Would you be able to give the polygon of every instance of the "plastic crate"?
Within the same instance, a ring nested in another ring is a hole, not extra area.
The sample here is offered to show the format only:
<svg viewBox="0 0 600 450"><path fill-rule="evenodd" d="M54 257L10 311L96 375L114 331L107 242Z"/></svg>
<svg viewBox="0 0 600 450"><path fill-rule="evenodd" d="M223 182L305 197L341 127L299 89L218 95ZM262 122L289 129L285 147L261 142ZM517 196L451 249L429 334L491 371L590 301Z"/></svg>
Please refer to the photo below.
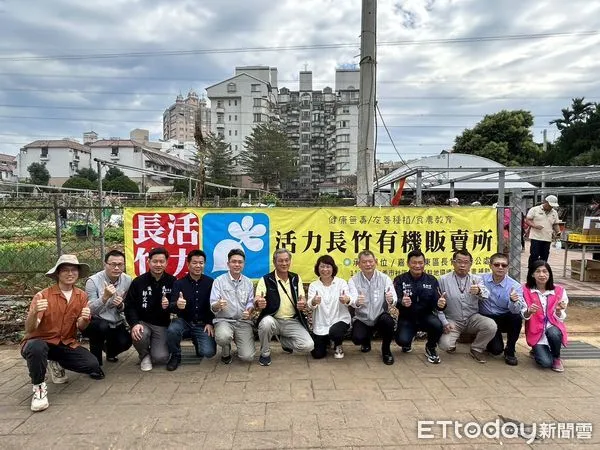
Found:
<svg viewBox="0 0 600 450"><path fill-rule="evenodd" d="M581 243L600 244L600 235L586 235L572 233L568 235L568 241L570 242Z"/></svg>

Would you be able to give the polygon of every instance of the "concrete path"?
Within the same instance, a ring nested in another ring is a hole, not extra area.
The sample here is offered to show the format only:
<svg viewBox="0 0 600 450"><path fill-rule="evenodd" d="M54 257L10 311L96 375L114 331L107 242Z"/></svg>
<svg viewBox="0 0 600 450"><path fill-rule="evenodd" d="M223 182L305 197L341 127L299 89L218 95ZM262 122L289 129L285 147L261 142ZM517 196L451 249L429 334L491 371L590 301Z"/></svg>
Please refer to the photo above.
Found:
<svg viewBox="0 0 600 450"><path fill-rule="evenodd" d="M328 359L316 361L304 355L285 355L274 342L273 366L265 367L236 360L229 366L223 365L218 357L195 364L182 365L175 373L156 366L152 372L142 373L136 363L136 355L131 350L115 364L105 363L106 379L98 382L71 372L67 385L49 385L50 409L34 414L29 409L31 390L25 363L14 346L0 347L0 449L161 448L251 449L282 448L453 448L460 449L499 446L510 449L537 447L551 448L600 447L600 361L568 361L563 374L535 368L523 343L519 343L519 367L509 367L499 357L481 365L468 356L468 346L460 344L456 355L441 354L442 364L432 365L425 360L423 342L416 342L413 353L403 354L394 346L395 366L384 366L376 349L365 355L349 343L345 345L346 357L341 360ZM557 438L528 444L521 438L459 438L452 433L444 439L441 426L432 428L435 439L418 439L417 420L450 420L483 424L498 419L499 415L528 424L548 422L572 431L570 439ZM576 439L574 423L593 423L592 439ZM600 339L586 334L585 341L599 345Z"/></svg>

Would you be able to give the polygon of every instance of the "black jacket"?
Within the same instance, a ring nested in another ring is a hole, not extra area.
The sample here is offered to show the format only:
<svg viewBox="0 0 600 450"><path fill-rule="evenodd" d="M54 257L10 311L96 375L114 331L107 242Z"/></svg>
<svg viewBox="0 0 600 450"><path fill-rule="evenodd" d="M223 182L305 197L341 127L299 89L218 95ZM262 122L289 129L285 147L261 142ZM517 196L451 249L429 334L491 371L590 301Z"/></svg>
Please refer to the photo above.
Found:
<svg viewBox="0 0 600 450"><path fill-rule="evenodd" d="M438 308L437 303L440 296L439 291L439 285L437 280L434 276L424 273L416 279L408 272L396 277L393 282L398 298L397 306L399 310L399 318L414 321L421 319L427 315L433 314L446 308ZM405 307L402 303L405 289L411 291L411 298L412 302L410 307Z"/></svg>
<svg viewBox="0 0 600 450"><path fill-rule="evenodd" d="M214 314L210 308L210 296L213 282L213 278L203 274L198 281L194 281L189 274L183 278L178 280L174 283L172 292L170 298L170 310L189 323L205 324L213 324ZM180 292L183 292L183 296L186 301L186 306L184 310L180 310L176 304Z"/></svg>
<svg viewBox="0 0 600 450"><path fill-rule="evenodd" d="M163 309L161 304L163 295L169 299L171 295L171 291L176 278L168 273L164 273L159 280L155 279L149 271L135 278L132 282L125 299L125 314L128 324L132 327L142 321L154 325L167 327L170 323L170 313L169 308Z"/></svg>

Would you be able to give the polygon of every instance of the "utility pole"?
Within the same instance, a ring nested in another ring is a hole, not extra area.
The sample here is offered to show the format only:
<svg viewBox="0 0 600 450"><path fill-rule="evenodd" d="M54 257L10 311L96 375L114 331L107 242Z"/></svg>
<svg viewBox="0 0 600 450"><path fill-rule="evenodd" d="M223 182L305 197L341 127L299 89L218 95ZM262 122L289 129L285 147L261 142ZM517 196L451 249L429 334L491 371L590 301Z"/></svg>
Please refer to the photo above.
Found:
<svg viewBox="0 0 600 450"><path fill-rule="evenodd" d="M377 20L376 5L376 0L362 0L361 31L360 74L360 93L358 125L357 178L357 206L373 206L373 187L375 131L375 85L376 63L376 24Z"/></svg>

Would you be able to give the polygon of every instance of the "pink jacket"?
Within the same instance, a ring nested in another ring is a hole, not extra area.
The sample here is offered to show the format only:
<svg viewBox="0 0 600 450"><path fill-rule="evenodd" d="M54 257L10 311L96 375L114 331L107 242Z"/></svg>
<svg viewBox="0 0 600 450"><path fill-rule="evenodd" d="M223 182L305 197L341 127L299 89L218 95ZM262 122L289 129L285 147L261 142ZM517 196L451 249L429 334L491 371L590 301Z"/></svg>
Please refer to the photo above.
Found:
<svg viewBox="0 0 600 450"><path fill-rule="evenodd" d="M532 315L530 319L525 321L525 334L528 345L532 347L538 343L545 331L545 326L544 315L542 311L538 311L538 313ZM563 295L564 288L555 284L554 290L555 294L548 297L547 302L548 320L551 324L557 327L562 333L562 342L565 347L567 344L567 334L565 324L558 319L554 313L556 307ZM535 302L541 309L542 305L537 294L534 294L528 287L524 286L523 291L525 301L528 307Z"/></svg>

